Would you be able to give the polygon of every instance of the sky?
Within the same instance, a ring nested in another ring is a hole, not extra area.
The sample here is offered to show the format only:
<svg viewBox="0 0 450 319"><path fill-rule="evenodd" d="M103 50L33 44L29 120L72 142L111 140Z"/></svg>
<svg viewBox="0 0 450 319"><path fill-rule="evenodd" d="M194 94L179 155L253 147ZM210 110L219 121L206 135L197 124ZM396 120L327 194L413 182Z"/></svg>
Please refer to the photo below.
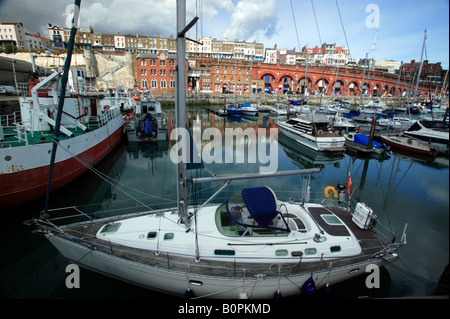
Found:
<svg viewBox="0 0 450 319"><path fill-rule="evenodd" d="M357 60L364 58L366 54L376 60L393 60L407 62L413 60L420 61L425 29L427 36L424 57L431 63L441 62L444 69L449 67L449 0L397 0L263 0L187 0L187 23L196 15L201 18L188 34L191 39L203 36L214 38L263 43L266 48L273 48L276 44L279 49L298 49L304 46L310 47L319 46L323 42L349 47L351 56ZM80 19L80 27L86 29L92 26L95 33L113 33L169 36L176 34L176 0L81 0ZM48 38L47 24L65 26L69 10L74 0L0 0L0 22L22 21L27 32L34 33L39 32Z"/></svg>

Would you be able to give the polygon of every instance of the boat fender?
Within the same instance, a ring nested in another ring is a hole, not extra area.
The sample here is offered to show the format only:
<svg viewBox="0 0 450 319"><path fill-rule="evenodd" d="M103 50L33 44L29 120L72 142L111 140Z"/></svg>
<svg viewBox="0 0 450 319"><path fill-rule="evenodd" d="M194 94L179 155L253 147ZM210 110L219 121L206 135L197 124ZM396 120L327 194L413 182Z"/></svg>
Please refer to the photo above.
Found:
<svg viewBox="0 0 450 319"><path fill-rule="evenodd" d="M84 107L83 108L84 114L87 115L88 115L89 111L88 107L86 106Z"/></svg>
<svg viewBox="0 0 450 319"><path fill-rule="evenodd" d="M280 299L282 298L282 294L281 294L280 290L277 290L274 294L274 299Z"/></svg>
<svg viewBox="0 0 450 319"><path fill-rule="evenodd" d="M324 297L327 298L330 296L331 290L328 281L323 289Z"/></svg>
<svg viewBox="0 0 450 319"><path fill-rule="evenodd" d="M239 299L247 299L249 298L249 294L244 290L240 292L239 295Z"/></svg>
<svg viewBox="0 0 450 319"><path fill-rule="evenodd" d="M188 299L192 298L194 297L194 293L192 289L188 288L187 288L185 292L185 298Z"/></svg>
<svg viewBox="0 0 450 319"><path fill-rule="evenodd" d="M108 111L110 108L110 106L109 105L105 105L104 107L104 111Z"/></svg>
<svg viewBox="0 0 450 319"><path fill-rule="evenodd" d="M307 295L311 295L315 292L316 288L315 283L313 279L312 274L311 277L305 281L301 288L302 293L306 294Z"/></svg>
<svg viewBox="0 0 450 319"><path fill-rule="evenodd" d="M337 198L338 197L338 193L335 187L331 186L327 186L324 190L324 194L325 198L329 198L330 197L330 193L328 192L332 191L333 193L334 198Z"/></svg>

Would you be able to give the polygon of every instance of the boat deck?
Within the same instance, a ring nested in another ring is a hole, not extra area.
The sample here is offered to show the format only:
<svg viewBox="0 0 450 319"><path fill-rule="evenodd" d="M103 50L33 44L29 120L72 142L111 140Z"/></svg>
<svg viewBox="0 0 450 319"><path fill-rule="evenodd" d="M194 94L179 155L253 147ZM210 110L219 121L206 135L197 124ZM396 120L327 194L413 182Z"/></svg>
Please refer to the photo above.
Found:
<svg viewBox="0 0 450 319"><path fill-rule="evenodd" d="M37 144L50 143L53 141L53 130L42 131L26 132L26 137L23 131L18 133L16 127L6 127L0 126L0 144L2 148L9 147L14 147ZM87 125L88 129L84 131L80 128L66 128L74 135L70 137L61 132L59 136L59 141L81 135L89 131L95 130L101 126L98 121L90 121Z"/></svg>
<svg viewBox="0 0 450 319"><path fill-rule="evenodd" d="M306 258L301 256L300 251L292 251L290 256L299 258L284 260L280 258L279 264L237 262L232 258L213 260L202 259L196 262L192 256L185 256L128 247L115 244L96 238L96 233L107 222L92 222L65 226L60 228L64 232L53 231L54 235L70 239L89 248L129 260L173 271L188 271L192 273L200 273L204 275L227 277L253 276L260 274L278 276L280 267L282 274L299 275L321 270L326 271L332 268L345 266L373 259L373 255L386 247L371 231L359 229L351 220L351 213L339 207L328 207L326 208L310 208L310 213L324 231L330 235L339 236L349 236L348 230L342 225L328 225L320 218L320 214L330 214L330 210L340 218L350 229L358 239L362 248L362 253L358 256L330 260L322 259L318 261L306 261Z"/></svg>

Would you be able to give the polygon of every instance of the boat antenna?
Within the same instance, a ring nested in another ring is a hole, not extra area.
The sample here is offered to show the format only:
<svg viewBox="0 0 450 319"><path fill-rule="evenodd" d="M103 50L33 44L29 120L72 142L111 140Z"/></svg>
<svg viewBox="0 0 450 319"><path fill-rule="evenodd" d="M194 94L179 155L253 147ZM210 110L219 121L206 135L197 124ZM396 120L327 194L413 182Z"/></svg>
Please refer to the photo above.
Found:
<svg viewBox="0 0 450 319"><path fill-rule="evenodd" d="M51 184L53 171L57 148L59 142L59 138L61 119L63 110L66 88L68 80L68 75L70 67L75 37L77 31L77 27L81 0L75 0L74 7L74 11L71 30L67 51L67 55L64 66L63 73L61 80L61 87L56 116L54 128L53 141L51 157L49 171L49 175L47 187L46 198L44 209L44 218L47 218L48 214L49 195L51 188Z"/></svg>
<svg viewBox="0 0 450 319"><path fill-rule="evenodd" d="M175 127L181 129L186 127L186 55L185 51L186 45L186 33L195 25L199 18L197 16L186 26L186 0L177 0L177 55L176 78L175 114ZM185 224L187 229L189 230L190 222L190 218L187 207L188 203L187 194L186 164L181 160L177 166L177 199L178 213L182 223ZM182 150L188 150L190 139L182 138L179 143L184 143Z"/></svg>

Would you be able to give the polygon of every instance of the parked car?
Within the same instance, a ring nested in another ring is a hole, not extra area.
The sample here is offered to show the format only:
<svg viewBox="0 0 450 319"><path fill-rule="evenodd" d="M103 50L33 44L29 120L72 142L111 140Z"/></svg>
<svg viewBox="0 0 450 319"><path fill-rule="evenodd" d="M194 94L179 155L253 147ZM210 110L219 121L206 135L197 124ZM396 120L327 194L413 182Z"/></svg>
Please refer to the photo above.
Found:
<svg viewBox="0 0 450 319"><path fill-rule="evenodd" d="M0 86L0 94L17 95L18 95L18 93L15 87L11 86Z"/></svg>
<svg viewBox="0 0 450 319"><path fill-rule="evenodd" d="M233 92L229 90L223 90L223 94L233 94Z"/></svg>

